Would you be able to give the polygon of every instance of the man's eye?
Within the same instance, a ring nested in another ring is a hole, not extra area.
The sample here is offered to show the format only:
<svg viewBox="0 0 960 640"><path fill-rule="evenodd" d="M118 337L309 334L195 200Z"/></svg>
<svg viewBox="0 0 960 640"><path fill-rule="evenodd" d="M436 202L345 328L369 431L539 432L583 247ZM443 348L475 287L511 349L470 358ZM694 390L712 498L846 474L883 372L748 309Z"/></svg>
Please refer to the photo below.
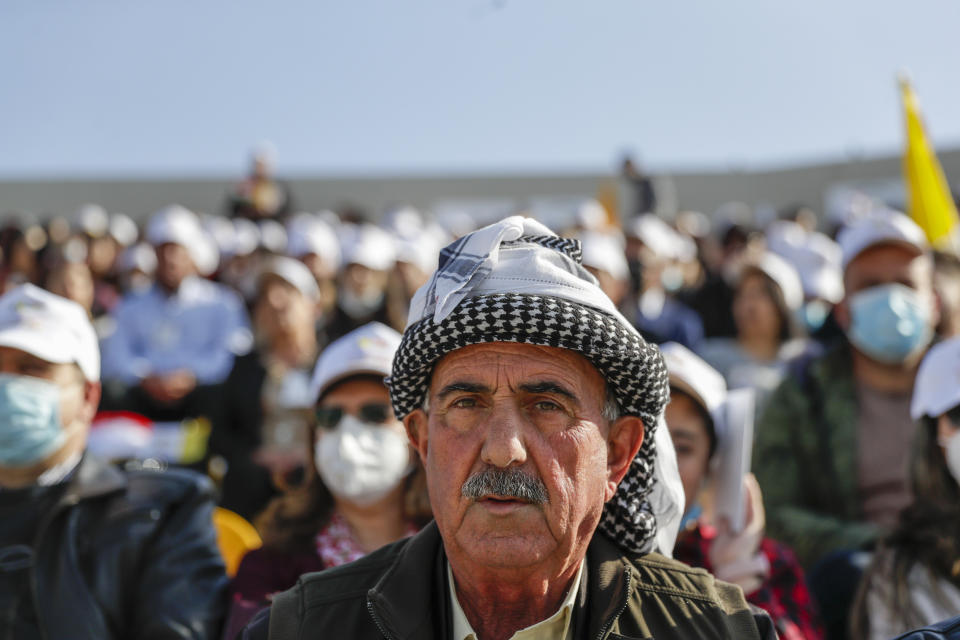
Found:
<svg viewBox="0 0 960 640"><path fill-rule="evenodd" d="M542 400L534 403L534 408L540 411L555 411L562 410L562 407L558 404L551 401Z"/></svg>
<svg viewBox="0 0 960 640"><path fill-rule="evenodd" d="M460 408L464 409L471 408L475 408L477 405L476 399L471 397L463 397L465 398L460 398L451 403L451 408Z"/></svg>

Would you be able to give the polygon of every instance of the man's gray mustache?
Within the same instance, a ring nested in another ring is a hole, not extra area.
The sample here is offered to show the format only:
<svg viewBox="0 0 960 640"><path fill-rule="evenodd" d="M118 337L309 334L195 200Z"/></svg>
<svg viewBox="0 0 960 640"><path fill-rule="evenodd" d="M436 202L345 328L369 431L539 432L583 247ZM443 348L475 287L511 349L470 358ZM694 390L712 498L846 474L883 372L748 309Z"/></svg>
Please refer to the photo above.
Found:
<svg viewBox="0 0 960 640"><path fill-rule="evenodd" d="M501 469L497 468L489 468L471 475L462 486L461 491L462 496L469 498L478 499L492 495L503 498L514 498L538 505L549 502L549 497L544 483L538 478L531 476L516 468Z"/></svg>

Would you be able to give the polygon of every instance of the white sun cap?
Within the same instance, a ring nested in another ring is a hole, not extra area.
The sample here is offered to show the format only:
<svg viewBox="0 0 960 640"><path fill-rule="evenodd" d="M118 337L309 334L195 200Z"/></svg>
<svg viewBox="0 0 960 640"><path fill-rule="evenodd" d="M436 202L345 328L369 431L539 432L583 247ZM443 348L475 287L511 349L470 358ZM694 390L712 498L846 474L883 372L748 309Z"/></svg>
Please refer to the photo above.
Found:
<svg viewBox="0 0 960 640"><path fill-rule="evenodd" d="M677 342L670 342L660 345L660 350L663 355L671 385L676 386L689 394L712 415L718 411L725 401L727 394L727 387L723 376L690 350Z"/></svg>
<svg viewBox="0 0 960 640"><path fill-rule="evenodd" d="M758 270L770 278L780 289L787 307L793 312L802 306L804 299L802 283L796 269L781 257L769 251L763 251L759 255L747 259L743 266L745 274L746 269L753 268Z"/></svg>
<svg viewBox="0 0 960 640"><path fill-rule="evenodd" d="M361 265L373 270L380 271L390 270L394 266L396 254L393 238L385 231L380 228L370 224L344 228L341 238L344 265L355 264Z"/></svg>
<svg viewBox="0 0 960 640"><path fill-rule="evenodd" d="M45 361L53 363L76 363L88 381L98 381L100 376L100 354L96 335L86 312L79 304L29 284L25 284L0 296L0 345L21 350Z"/></svg>
<svg viewBox="0 0 960 640"><path fill-rule="evenodd" d="M911 417L915 420L925 416L936 418L960 404L960 338L953 338L937 344L928 351L920 366L916 377L911 405Z"/></svg>
<svg viewBox="0 0 960 640"><path fill-rule="evenodd" d="M887 209L873 211L854 220L838 234L837 239L842 251L842 269L845 271L850 262L866 250L874 246L891 244L905 247L912 250L919 255L929 250L929 245L922 229L907 216L899 212Z"/></svg>
<svg viewBox="0 0 960 640"><path fill-rule="evenodd" d="M584 231L575 236L581 241L582 265L606 272L618 280L627 280L629 276L629 270L625 255L623 238L609 233L603 233L595 231Z"/></svg>
<svg viewBox="0 0 960 640"><path fill-rule="evenodd" d="M385 377L390 374L395 353L401 342L401 335L393 329L379 322L370 322L336 340L325 348L316 364L311 383L311 397L315 403L334 383L354 375L369 374Z"/></svg>
<svg viewBox="0 0 960 640"><path fill-rule="evenodd" d="M315 301L319 299L320 292L314 277L308 268L301 261L285 256L274 256L266 261L260 273L260 279L267 275L274 275L296 288L302 294L309 299Z"/></svg>

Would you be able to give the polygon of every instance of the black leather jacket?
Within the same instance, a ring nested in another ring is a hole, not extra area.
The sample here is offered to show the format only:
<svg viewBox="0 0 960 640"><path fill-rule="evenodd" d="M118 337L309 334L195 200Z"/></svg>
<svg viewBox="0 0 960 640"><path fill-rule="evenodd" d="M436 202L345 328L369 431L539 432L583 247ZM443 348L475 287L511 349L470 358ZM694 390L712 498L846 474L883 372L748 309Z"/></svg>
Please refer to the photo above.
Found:
<svg viewBox="0 0 960 640"><path fill-rule="evenodd" d="M120 470L85 455L55 507L44 514L35 537L33 563L29 571L34 608L43 640L98 640L127 638L172 640L217 638L224 613L226 579L212 524L213 490L207 479L187 471Z"/></svg>

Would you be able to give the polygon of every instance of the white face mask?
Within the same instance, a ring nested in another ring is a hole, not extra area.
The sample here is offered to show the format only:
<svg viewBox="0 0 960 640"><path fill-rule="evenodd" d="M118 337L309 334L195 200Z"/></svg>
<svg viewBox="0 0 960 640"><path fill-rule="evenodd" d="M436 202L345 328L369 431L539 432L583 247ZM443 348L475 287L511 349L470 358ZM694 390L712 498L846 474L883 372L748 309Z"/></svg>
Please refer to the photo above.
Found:
<svg viewBox="0 0 960 640"><path fill-rule="evenodd" d="M364 506L375 503L396 488L408 472L410 465L410 454L406 437L394 429L384 425L368 424L347 413L332 431L324 432L317 442L315 449L315 463L321 479L334 496Z"/></svg>
<svg viewBox="0 0 960 640"><path fill-rule="evenodd" d="M957 483L960 484L960 431L957 431L946 439L942 439L939 441L945 452L946 461L949 471Z"/></svg>

